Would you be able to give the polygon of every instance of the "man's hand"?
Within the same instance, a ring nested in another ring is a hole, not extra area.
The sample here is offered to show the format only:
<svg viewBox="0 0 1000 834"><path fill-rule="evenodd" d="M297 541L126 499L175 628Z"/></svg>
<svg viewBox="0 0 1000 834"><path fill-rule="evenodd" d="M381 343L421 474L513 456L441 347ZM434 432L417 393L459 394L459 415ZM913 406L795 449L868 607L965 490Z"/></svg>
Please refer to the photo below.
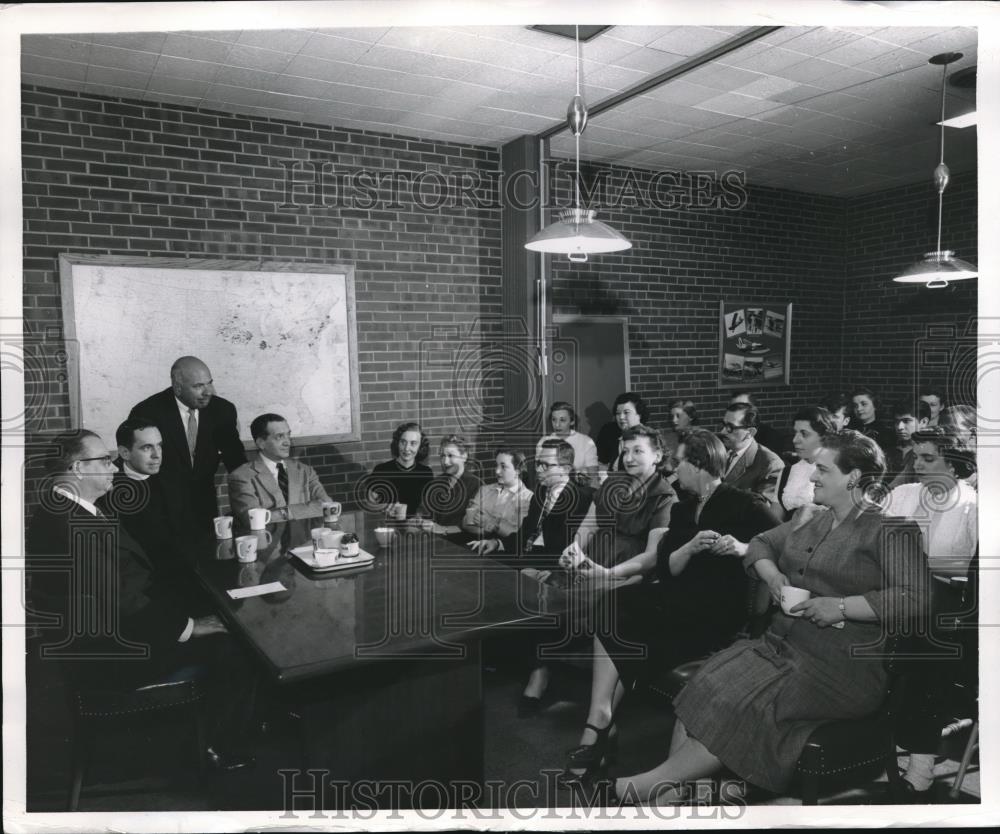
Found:
<svg viewBox="0 0 1000 834"><path fill-rule="evenodd" d="M498 551L501 543L496 539L485 539L481 540L476 540L468 543L469 548L477 552L481 555L489 554Z"/></svg>
<svg viewBox="0 0 1000 834"><path fill-rule="evenodd" d="M214 615L207 616L194 619L194 627L191 636L196 637L206 636L219 633L228 633L228 629L218 616Z"/></svg>

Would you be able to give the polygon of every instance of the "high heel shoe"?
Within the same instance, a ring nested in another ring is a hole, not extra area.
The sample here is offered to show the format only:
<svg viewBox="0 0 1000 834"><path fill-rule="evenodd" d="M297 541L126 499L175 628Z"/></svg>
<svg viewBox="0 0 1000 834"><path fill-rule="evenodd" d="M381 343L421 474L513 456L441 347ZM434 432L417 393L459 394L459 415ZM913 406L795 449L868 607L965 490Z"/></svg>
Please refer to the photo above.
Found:
<svg viewBox="0 0 1000 834"><path fill-rule="evenodd" d="M596 736L595 742L591 744L582 744L568 751L567 758L567 770L577 768L590 768L613 763L617 753L618 737L616 732L612 734L616 727L613 721L603 728L599 728L589 723L585 724L585 728L593 730Z"/></svg>

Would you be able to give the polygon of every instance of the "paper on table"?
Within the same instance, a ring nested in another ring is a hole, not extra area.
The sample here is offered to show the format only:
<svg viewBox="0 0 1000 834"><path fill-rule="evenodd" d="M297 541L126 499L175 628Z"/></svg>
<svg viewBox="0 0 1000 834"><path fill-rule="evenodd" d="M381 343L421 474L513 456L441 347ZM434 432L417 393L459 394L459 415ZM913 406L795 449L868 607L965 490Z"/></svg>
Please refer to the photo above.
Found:
<svg viewBox="0 0 1000 834"><path fill-rule="evenodd" d="M275 581L269 583L253 586L228 590L227 592L230 597L234 599L239 599L283 591L287 590L283 584L279 581Z"/></svg>

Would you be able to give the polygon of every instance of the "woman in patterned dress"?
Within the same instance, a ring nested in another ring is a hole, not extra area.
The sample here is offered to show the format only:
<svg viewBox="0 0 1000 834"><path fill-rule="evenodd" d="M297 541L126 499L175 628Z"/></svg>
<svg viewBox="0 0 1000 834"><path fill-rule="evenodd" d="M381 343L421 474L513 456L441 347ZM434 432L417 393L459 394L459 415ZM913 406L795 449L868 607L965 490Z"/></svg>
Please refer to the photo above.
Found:
<svg viewBox="0 0 1000 834"><path fill-rule="evenodd" d="M711 775L725 767L750 783L778 793L787 787L807 738L819 725L833 720L859 718L874 712L884 699L887 681L882 649L883 639L907 619L925 610L927 583L919 529L909 521L886 518L864 495L885 474L885 457L874 440L849 430L826 436L816 457L815 502L827 508L806 519L788 522L753 538L743 562L770 587L772 597L779 600L782 586L792 585L809 590L813 597L792 607L787 615L780 610L761 638L740 641L711 657L673 703L677 719L668 759L651 771L617 779L612 786L616 794L651 802L677 800L686 782Z"/></svg>

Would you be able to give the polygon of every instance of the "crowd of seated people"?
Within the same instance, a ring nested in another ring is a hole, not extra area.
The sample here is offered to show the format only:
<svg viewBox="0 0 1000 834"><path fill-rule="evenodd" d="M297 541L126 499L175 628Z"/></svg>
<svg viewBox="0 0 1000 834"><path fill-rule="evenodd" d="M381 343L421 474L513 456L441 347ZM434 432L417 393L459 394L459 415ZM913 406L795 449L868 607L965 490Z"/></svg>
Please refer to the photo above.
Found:
<svg viewBox="0 0 1000 834"><path fill-rule="evenodd" d="M864 716L880 706L887 681L881 664L851 662L850 647L902 630L929 591L928 573L951 576L965 573L978 546L974 408L946 402L940 390L922 390L918 400L883 410L872 389L860 387L820 405L804 404L791 414L790 433L764 423L751 392L737 392L724 405L714 431L698 425L706 416L690 398L673 399L664 428L654 428L650 405L635 392L622 392L613 403L614 419L590 437L577 431L577 407L558 401L548 410L548 429L528 458L523 450L502 444L492 455L493 478L483 483L468 439L447 433L438 442L438 475L428 464L431 440L418 422L401 421L390 436L390 460L375 465L357 486L358 503L404 522L431 521L436 532L457 537L474 552L517 568L564 572L569 580L604 589L593 597L588 626L593 659L590 703L582 732L566 763L562 784L587 784L604 775L617 735L616 718L627 694L662 669L715 652L674 702L678 721L664 763L647 772L600 783L607 794L647 802L684 800L683 783L727 769L755 786L783 791L808 735L823 721ZM47 579L44 562L52 553L73 554L65 520L74 514L120 520L120 563L130 566L129 623L155 650L142 679L156 679L181 666L211 665L217 693L227 691L218 670L250 687L249 666L198 589L192 568L193 541L217 513L213 479L220 462L228 469L228 497L236 522L246 525L250 509L266 508L277 523L319 516L330 497L313 467L292 457L292 427L279 413L260 414L249 425L257 456L249 462L239 441L235 406L216 395L210 370L196 357L181 357L171 369L171 387L139 403L117 431L118 460L113 463L96 434L65 439L51 470L51 495L29 524L26 551L40 568L33 589L48 598L60 597L67 612L86 603ZM905 778L916 797L927 792L952 667L939 663L924 666L925 685L909 706L899 739L911 754ZM749 580L764 583L777 603L785 585L807 590L810 598L787 609L779 606L761 638L736 640L746 618ZM517 708L521 718L538 715L549 685L550 667L538 651L551 634L526 633L520 654L530 671ZM220 767L238 767L253 759L238 750L247 718L223 707L217 694L212 754ZM953 601L934 597L935 612Z"/></svg>

